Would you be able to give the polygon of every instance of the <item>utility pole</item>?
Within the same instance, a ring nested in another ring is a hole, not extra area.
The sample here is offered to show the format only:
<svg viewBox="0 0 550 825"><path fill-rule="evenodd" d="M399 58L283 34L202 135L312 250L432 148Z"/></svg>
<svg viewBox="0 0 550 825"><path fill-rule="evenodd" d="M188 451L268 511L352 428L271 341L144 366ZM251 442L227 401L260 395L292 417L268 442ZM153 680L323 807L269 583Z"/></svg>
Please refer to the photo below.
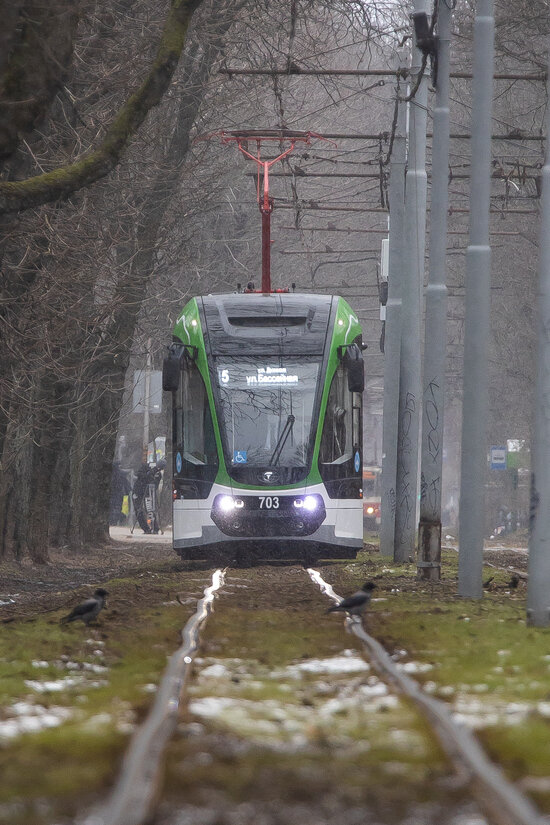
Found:
<svg viewBox="0 0 550 825"><path fill-rule="evenodd" d="M436 93L433 117L433 133L429 276L426 292L426 309L424 355L422 433L421 438L421 491L417 565L419 579L434 581L440 580L441 556L441 507L445 373L447 292L446 281L446 255L448 191L449 129L449 75L451 10L447 0L439 0L437 22L438 45L433 44L437 60Z"/></svg>
<svg viewBox="0 0 550 825"><path fill-rule="evenodd" d="M381 501L380 551L382 555L393 556L394 550L396 493L399 390L402 296L404 260L404 211L406 148L406 103L403 99L398 81L396 87L396 120L390 164L389 203L390 210L389 229L388 293L386 308L384 351L384 376Z"/></svg>
<svg viewBox="0 0 550 825"><path fill-rule="evenodd" d="M415 44L412 51L410 76L417 79L418 87L409 107L409 146L405 201L405 260L403 290L399 408L394 558L395 562L407 562L415 553L418 484L418 450L421 398L421 359L420 355L421 337L421 293L423 285L425 240L427 178L425 169L427 106L427 79L423 72L421 51ZM428 13L427 0L414 0L414 13Z"/></svg>
<svg viewBox="0 0 550 825"><path fill-rule="evenodd" d="M144 396L143 403L144 407L143 430L143 461L147 463L149 436L150 408L150 399L151 369L152 365L151 352L152 341L149 337L147 341L146 364L144 378Z"/></svg>
<svg viewBox="0 0 550 825"><path fill-rule="evenodd" d="M531 494L531 527L529 541L529 574L527 600L527 617L529 624L541 627L550 626L550 332L550 148L547 138L545 162L542 172L542 191L540 235L539 284L537 300L538 312L538 353L533 446L531 452L532 469ZM550 135L550 107L546 109L546 136Z"/></svg>
<svg viewBox="0 0 550 825"><path fill-rule="evenodd" d="M494 23L493 0L478 0L474 28L474 41L472 119L469 242L466 257L466 286L464 352L464 386L463 395L461 484L459 512L459 596L481 599L484 532L485 528L485 495L487 406L488 348L490 316L490 278L491 250L489 239L490 181L491 163L491 120L493 89Z"/></svg>

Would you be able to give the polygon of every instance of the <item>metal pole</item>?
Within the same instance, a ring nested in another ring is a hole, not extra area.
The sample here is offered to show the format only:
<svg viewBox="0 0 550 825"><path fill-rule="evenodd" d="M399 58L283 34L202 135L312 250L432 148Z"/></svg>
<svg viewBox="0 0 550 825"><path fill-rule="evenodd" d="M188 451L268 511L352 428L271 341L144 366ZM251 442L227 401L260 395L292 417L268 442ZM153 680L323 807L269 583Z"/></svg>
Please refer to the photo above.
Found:
<svg viewBox="0 0 550 825"><path fill-rule="evenodd" d="M445 263L447 227L449 136L449 71L451 12L449 0L438 0L437 34L438 32L436 95L433 116L433 133L429 277L426 292L426 309L424 355L422 435L421 440L421 491L418 545L418 578L437 582L440 578L441 554L441 501L445 376L446 328L447 296Z"/></svg>
<svg viewBox="0 0 550 825"><path fill-rule="evenodd" d="M259 204L262 220L262 293L267 294L271 293L271 242L270 231L271 213L273 209L273 201L269 196L269 162L263 162L263 194Z"/></svg>
<svg viewBox="0 0 550 825"><path fill-rule="evenodd" d="M406 248L403 292L399 410L394 561L405 562L414 555L417 525L418 467L418 448L420 421L421 391L421 360L420 355L421 299L424 271L427 177L425 167L427 107L427 78L423 77L409 109L410 130L409 135L409 159L406 177L405 212L405 240ZM422 57L420 50L414 45L411 62L411 74L414 78L421 71ZM428 12L427 0L414 0L414 12Z"/></svg>
<svg viewBox="0 0 550 825"><path fill-rule="evenodd" d="M527 616L529 624L541 627L550 625L550 333L550 146L547 138L545 164L542 171L542 187L538 300L538 351L534 430L531 454L532 467L531 498L531 528L529 540L529 574L527 600ZM546 136L550 135L550 106L546 108Z"/></svg>
<svg viewBox="0 0 550 825"><path fill-rule="evenodd" d="M143 462L147 461L149 437L150 405L150 392L151 370L152 363L151 358L151 349L152 341L150 337L147 342L146 363L144 379L144 398L143 402L144 406L143 431Z"/></svg>
<svg viewBox="0 0 550 825"><path fill-rule="evenodd" d="M393 556L394 548L396 495L398 418L401 330L402 288L404 261L403 239L404 231L404 207L406 152L406 104L401 95L399 82L396 88L397 115L390 166L389 204L390 210L389 237L388 296L386 308L384 357L383 437L382 442L381 507L380 550L382 555Z"/></svg>
<svg viewBox="0 0 550 825"><path fill-rule="evenodd" d="M481 598L485 510L484 486L487 459L486 454L488 347L490 315L490 276L491 254L489 234L492 93L493 89L494 23L493 0L478 0L474 31L474 45L471 155L472 159L470 195L470 240L466 256L466 293L464 347L464 386L463 395L461 485L459 512L459 570L458 593L463 597Z"/></svg>

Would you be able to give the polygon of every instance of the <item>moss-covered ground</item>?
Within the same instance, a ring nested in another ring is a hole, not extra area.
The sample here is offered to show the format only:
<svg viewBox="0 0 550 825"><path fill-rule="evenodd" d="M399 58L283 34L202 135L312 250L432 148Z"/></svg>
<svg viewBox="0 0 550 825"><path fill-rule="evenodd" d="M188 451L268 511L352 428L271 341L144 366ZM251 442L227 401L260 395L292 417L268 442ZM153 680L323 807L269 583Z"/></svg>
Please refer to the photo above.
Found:
<svg viewBox="0 0 550 825"><path fill-rule="evenodd" d="M233 822L227 811L250 810L242 821L277 821L310 824L304 810L316 817L312 822L400 822L413 811L419 823L446 823L448 811L468 809L470 790L454 780L452 770L421 716L405 699L392 697L371 669L363 665L359 641L345 633L342 617L325 612L329 603L301 568L260 566L227 572L227 582L206 625L178 732L170 746L166 774L166 801L159 821L169 822L172 808L189 809L190 821ZM69 715L58 726L0 739L0 822L22 825L69 822L112 783L131 729L146 713L168 657L180 644L180 631L209 582L211 572L158 563L130 576L102 582L112 595L96 626L59 625L59 619L77 600L76 596L63 608L17 617L4 626L0 639L0 724L20 719L21 706L39 705L54 718L60 707ZM364 624L430 692L448 701L462 720L475 729L485 748L532 797L543 812L550 814L550 632L525 626L525 583L511 581L510 571L485 568L484 580L492 578L480 602L456 597L457 556L452 550L444 553L442 583L417 582L415 565L395 566L371 547L354 561L315 566L339 594L346 595L369 578L379 585ZM51 687L39 693L36 684L48 682ZM206 810L212 813L210 820L197 814Z"/></svg>
<svg viewBox="0 0 550 825"><path fill-rule="evenodd" d="M96 622L87 628L80 622L61 625L59 619L77 602L90 594L83 590L71 598L67 607L11 621L3 626L0 641L0 821L4 823L39 825L56 821L71 821L79 810L111 784L132 728L145 714L169 656L181 643L180 632L210 581L209 573L168 572L157 565L128 579L118 578L104 582L110 594L106 607ZM29 726L35 718L37 730L12 737L9 725ZM69 717L57 726L44 726L65 712Z"/></svg>

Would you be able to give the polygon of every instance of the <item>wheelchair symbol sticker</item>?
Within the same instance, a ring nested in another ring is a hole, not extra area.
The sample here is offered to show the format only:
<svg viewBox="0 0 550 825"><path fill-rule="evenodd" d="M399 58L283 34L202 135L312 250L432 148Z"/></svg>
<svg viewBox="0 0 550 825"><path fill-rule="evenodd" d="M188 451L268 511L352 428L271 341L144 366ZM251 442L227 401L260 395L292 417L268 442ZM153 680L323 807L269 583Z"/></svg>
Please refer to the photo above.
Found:
<svg viewBox="0 0 550 825"><path fill-rule="evenodd" d="M182 469L182 457L180 452L179 451L176 455L176 470L179 474L180 473Z"/></svg>
<svg viewBox="0 0 550 825"><path fill-rule="evenodd" d="M247 463L247 451L239 450L234 450L233 461L234 464L242 464Z"/></svg>

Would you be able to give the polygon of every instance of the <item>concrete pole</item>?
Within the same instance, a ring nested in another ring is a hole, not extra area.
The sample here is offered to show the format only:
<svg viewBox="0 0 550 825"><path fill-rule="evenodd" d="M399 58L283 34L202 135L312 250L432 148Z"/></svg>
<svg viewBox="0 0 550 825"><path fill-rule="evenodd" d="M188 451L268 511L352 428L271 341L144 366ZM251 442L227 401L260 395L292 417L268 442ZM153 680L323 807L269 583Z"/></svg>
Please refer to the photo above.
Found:
<svg viewBox="0 0 550 825"><path fill-rule="evenodd" d="M527 600L527 618L529 624L541 627L550 626L550 147L548 137L550 133L550 106L546 108L546 151L545 164L542 171L542 194L541 211L538 304L538 351L534 430L531 454L532 469L531 496L531 527L529 541L529 574Z"/></svg>
<svg viewBox="0 0 550 825"><path fill-rule="evenodd" d="M149 437L150 411L150 401L151 365L152 367L151 350L152 341L150 337L147 342L146 363L144 378L144 398L143 402L144 406L143 431L143 462L147 461Z"/></svg>
<svg viewBox="0 0 550 825"><path fill-rule="evenodd" d="M437 72L435 105L433 115L433 135L429 274L426 295L426 310L424 356L422 432L421 441L421 491L418 548L418 578L437 582L440 578L441 552L441 506L445 373L447 295L446 280L446 251L448 192L449 126L449 71L451 16L450 4L444 0L439 0L437 23L438 42L437 47Z"/></svg>
<svg viewBox="0 0 550 825"><path fill-rule="evenodd" d="M403 292L398 437L396 504L394 558L395 562L406 562L414 555L417 525L418 475L418 457L421 399L421 294L423 286L425 242L427 177L425 167L427 107L427 77L423 77L409 108L409 146L405 201L405 259ZM421 71L422 53L414 45L411 62L411 75L413 81ZM414 0L414 12L428 12L428 0Z"/></svg>
<svg viewBox="0 0 550 825"><path fill-rule="evenodd" d="M493 0L478 0L474 31L474 54L472 92L471 165L469 243L466 257L466 287L464 353L464 384L463 395L461 485L459 512L459 595L472 598L482 598L482 573L485 520L485 498L484 491L487 460L487 406L488 348L490 316L490 277L491 251L489 240L490 178L491 165L491 121L493 86L494 26Z"/></svg>
<svg viewBox="0 0 550 825"><path fill-rule="evenodd" d="M398 418L401 333L402 286L404 262L404 208L406 149L406 125L407 105L403 98L404 81L396 86L397 116L390 166L389 200L390 212L389 235L388 295L386 307L384 367L383 428L382 450L380 551L382 555L393 556L394 547L396 495Z"/></svg>

